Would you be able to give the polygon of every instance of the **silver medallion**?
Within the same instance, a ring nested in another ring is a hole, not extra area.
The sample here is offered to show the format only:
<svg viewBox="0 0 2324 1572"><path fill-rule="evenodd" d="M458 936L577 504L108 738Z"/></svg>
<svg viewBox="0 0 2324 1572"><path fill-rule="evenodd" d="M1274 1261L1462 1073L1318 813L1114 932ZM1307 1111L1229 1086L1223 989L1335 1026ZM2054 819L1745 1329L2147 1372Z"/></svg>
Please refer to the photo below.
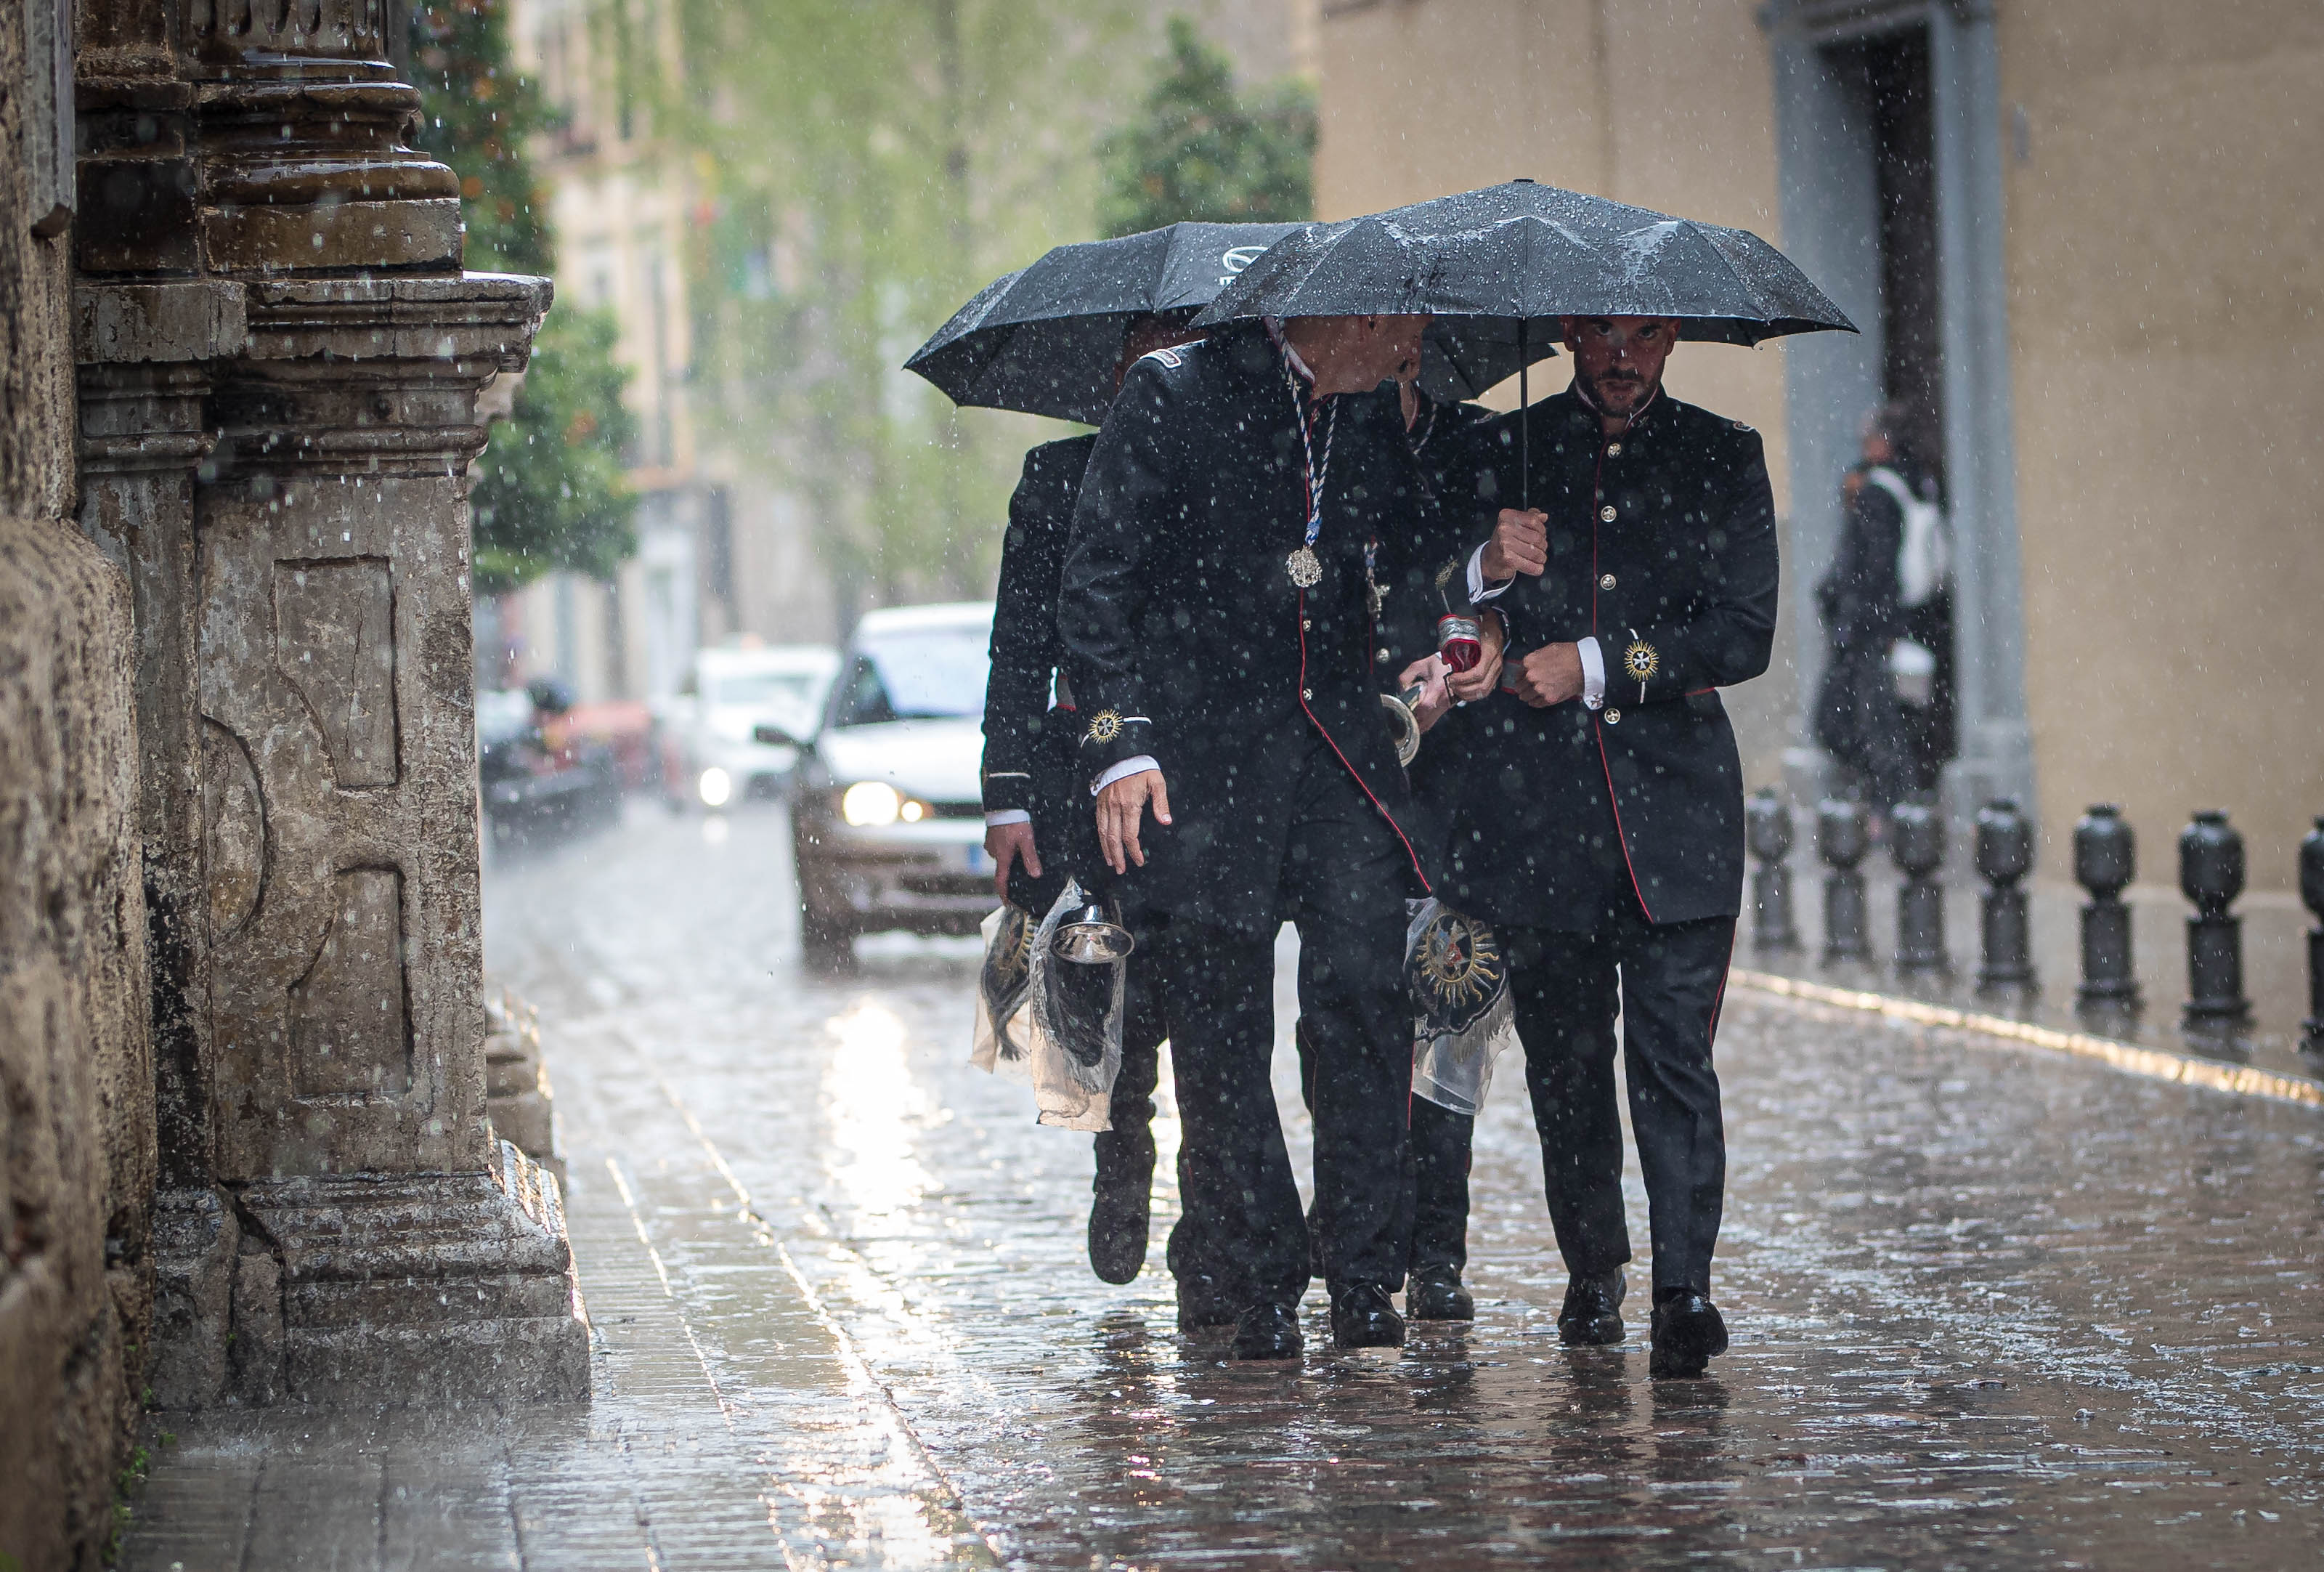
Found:
<svg viewBox="0 0 2324 1572"><path fill-rule="evenodd" d="M1313 549L1304 544L1287 557L1286 565L1290 580L1302 590L1313 587L1321 581L1322 572L1320 562Z"/></svg>

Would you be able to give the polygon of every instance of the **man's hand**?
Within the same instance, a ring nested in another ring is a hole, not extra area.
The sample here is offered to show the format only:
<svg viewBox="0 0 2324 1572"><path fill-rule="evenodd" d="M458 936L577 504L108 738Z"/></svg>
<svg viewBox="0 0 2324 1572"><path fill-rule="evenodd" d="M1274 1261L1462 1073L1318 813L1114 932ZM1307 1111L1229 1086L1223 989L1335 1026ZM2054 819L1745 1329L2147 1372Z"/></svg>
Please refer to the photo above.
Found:
<svg viewBox="0 0 2324 1572"><path fill-rule="evenodd" d="M1448 685L1452 698L1464 704L1475 702L1489 696L1497 686L1501 672L1507 633L1499 612L1489 608L1479 613L1480 640L1482 652L1479 662L1466 672L1449 675Z"/></svg>
<svg viewBox="0 0 2324 1572"><path fill-rule="evenodd" d="M1449 670L1440 656L1431 655L1411 663L1399 673L1397 680L1399 694L1416 686L1423 690L1413 710L1419 730L1424 734L1452 707L1452 697L1445 680Z"/></svg>
<svg viewBox="0 0 2324 1572"><path fill-rule="evenodd" d="M995 888L998 895L1004 902L1008 898L1008 881L1013 863L1021 856L1029 876L1038 878L1042 871L1035 843L1032 825L1028 820L987 827L984 837L984 847L996 864Z"/></svg>
<svg viewBox="0 0 2324 1572"><path fill-rule="evenodd" d="M1539 510L1523 511L1505 509L1499 511L1494 532L1483 550L1480 567L1488 582L1503 582L1520 573L1531 576L1541 576L1546 566L1546 514Z"/></svg>
<svg viewBox="0 0 2324 1572"><path fill-rule="evenodd" d="M1582 694L1583 673L1577 644L1569 643L1544 645L1529 652L1506 679L1505 686L1526 704L1535 707L1546 707L1572 699Z"/></svg>
<svg viewBox="0 0 2324 1572"><path fill-rule="evenodd" d="M1146 860L1139 838L1143 812L1150 801L1157 822L1165 827L1171 823L1166 783L1160 771L1148 769L1115 781L1098 792L1094 808L1101 849L1108 865L1119 875L1131 864L1143 867Z"/></svg>

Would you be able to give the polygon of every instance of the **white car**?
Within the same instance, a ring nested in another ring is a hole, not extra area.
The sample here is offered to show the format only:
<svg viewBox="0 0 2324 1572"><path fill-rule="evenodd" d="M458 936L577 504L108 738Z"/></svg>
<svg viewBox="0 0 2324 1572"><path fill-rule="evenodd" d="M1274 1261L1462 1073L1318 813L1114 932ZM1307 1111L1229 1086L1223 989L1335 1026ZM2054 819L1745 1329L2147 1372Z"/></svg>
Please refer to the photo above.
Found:
<svg viewBox="0 0 2324 1572"><path fill-rule="evenodd" d="M782 794L798 760L797 747L758 741L757 728L768 725L794 736L811 734L840 664L839 653L827 646L783 646L756 649L720 648L701 650L676 698L664 707L664 785L675 807L696 803L715 809L748 798L774 798Z"/></svg>
<svg viewBox="0 0 2324 1572"><path fill-rule="evenodd" d="M982 725L993 607L974 602L884 609L867 614L859 624L819 727L805 744L791 800L804 956L814 966L843 968L852 958L854 936L888 929L927 934L970 934L997 902L983 835L981 781Z"/></svg>

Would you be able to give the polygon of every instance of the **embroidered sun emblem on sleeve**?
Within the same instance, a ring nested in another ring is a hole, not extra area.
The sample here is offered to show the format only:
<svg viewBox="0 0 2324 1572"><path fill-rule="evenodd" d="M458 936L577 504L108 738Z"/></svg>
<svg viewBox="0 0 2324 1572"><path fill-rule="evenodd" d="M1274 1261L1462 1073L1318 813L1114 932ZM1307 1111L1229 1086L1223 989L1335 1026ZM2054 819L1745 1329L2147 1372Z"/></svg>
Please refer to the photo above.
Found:
<svg viewBox="0 0 2324 1572"><path fill-rule="evenodd" d="M1108 708L1098 712L1092 717L1086 731L1084 740L1101 744L1111 742L1121 733L1123 720L1117 711Z"/></svg>
<svg viewBox="0 0 2324 1572"><path fill-rule="evenodd" d="M1629 643L1624 652L1623 659L1625 670L1631 679L1643 683L1654 678L1660 670L1659 654L1653 645L1642 640Z"/></svg>

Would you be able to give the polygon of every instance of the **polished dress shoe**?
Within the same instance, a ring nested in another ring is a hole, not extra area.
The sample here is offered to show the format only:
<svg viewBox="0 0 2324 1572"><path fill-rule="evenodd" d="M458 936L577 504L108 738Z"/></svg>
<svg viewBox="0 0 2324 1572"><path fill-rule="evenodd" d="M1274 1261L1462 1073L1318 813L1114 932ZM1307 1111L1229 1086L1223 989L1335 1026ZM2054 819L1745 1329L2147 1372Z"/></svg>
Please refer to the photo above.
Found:
<svg viewBox="0 0 2324 1572"><path fill-rule="evenodd" d="M1142 1142L1124 1138L1118 1132L1101 1133L1095 1142L1096 1170L1087 1236L1088 1257L1098 1278L1111 1284L1128 1284L1139 1274L1147 1256L1149 1227L1149 1206L1155 1151L1150 1137Z"/></svg>
<svg viewBox="0 0 2324 1572"><path fill-rule="evenodd" d="M1619 1269L1595 1277L1575 1276L1572 1277L1557 1320L1561 1339L1568 1345L1604 1345L1620 1342L1626 1334L1620 1310L1628 1288L1623 1272Z"/></svg>
<svg viewBox="0 0 2324 1572"><path fill-rule="evenodd" d="M1462 1283L1458 1271L1449 1267L1434 1267L1412 1274L1407 1282L1406 1292L1407 1318L1421 1321L1470 1321L1474 1319L1474 1300Z"/></svg>
<svg viewBox="0 0 2324 1572"><path fill-rule="evenodd" d="M1183 1334L1237 1325L1240 1307L1223 1293L1215 1279L1205 1275L1180 1277L1176 1282L1176 1312L1178 1330Z"/></svg>
<svg viewBox="0 0 2324 1572"><path fill-rule="evenodd" d="M1728 1351L1729 1338L1720 1313L1706 1294L1689 1290L1660 1299L1653 1309L1650 1376L1688 1378L1703 1375L1710 1357Z"/></svg>
<svg viewBox="0 0 2324 1572"><path fill-rule="evenodd" d="M1231 1350L1232 1359L1250 1361L1286 1360L1299 1357L1304 1345L1295 1306L1264 1301L1244 1310L1239 1318Z"/></svg>
<svg viewBox="0 0 2324 1572"><path fill-rule="evenodd" d="M1405 1320L1394 1308L1388 1291L1371 1283L1334 1287L1330 1290L1330 1322L1335 1348L1399 1346L1405 1342Z"/></svg>

